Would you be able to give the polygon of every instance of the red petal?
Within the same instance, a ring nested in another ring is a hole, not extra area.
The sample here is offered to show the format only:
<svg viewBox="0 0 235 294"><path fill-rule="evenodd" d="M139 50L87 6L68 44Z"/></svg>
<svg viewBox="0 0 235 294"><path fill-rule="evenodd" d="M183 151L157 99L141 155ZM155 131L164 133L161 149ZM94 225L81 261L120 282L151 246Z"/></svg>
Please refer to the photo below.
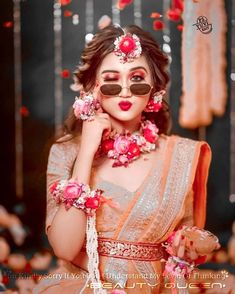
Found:
<svg viewBox="0 0 235 294"><path fill-rule="evenodd" d="M179 21L181 18L181 11L178 9L169 9L167 12L167 17L172 21Z"/></svg>
<svg viewBox="0 0 235 294"><path fill-rule="evenodd" d="M13 26L13 22L11 21L7 21L3 23L3 27L8 28L14 27Z"/></svg>
<svg viewBox="0 0 235 294"><path fill-rule="evenodd" d="M20 108L20 115L21 113L22 117L26 117L29 116L29 109L28 111L27 107L23 106Z"/></svg>
<svg viewBox="0 0 235 294"><path fill-rule="evenodd" d="M68 5L71 1L72 0L59 0L58 2L63 6L64 6Z"/></svg>
<svg viewBox="0 0 235 294"><path fill-rule="evenodd" d="M156 12L152 12L150 16L152 18L161 18L162 16L160 13Z"/></svg>
<svg viewBox="0 0 235 294"><path fill-rule="evenodd" d="M123 5L123 4L125 5L129 5L134 1L132 0L119 0L119 3Z"/></svg>
<svg viewBox="0 0 235 294"><path fill-rule="evenodd" d="M64 17L71 17L73 13L71 13L73 12L69 10L65 10L64 13Z"/></svg>
<svg viewBox="0 0 235 294"><path fill-rule="evenodd" d="M61 77L64 78L69 78L70 76L70 71L66 69L61 72Z"/></svg>
<svg viewBox="0 0 235 294"><path fill-rule="evenodd" d="M153 23L153 29L156 30L160 30L164 28L165 26L163 22L158 20L155 20Z"/></svg>
<svg viewBox="0 0 235 294"><path fill-rule="evenodd" d="M178 25L177 28L179 31L182 31L184 27L183 25Z"/></svg>
<svg viewBox="0 0 235 294"><path fill-rule="evenodd" d="M128 5L129 5L134 1L132 0L119 0L116 5L118 9L122 10L123 9Z"/></svg>
<svg viewBox="0 0 235 294"><path fill-rule="evenodd" d="M181 13L184 9L184 4L182 0L174 0L174 8L177 9L181 10Z"/></svg>

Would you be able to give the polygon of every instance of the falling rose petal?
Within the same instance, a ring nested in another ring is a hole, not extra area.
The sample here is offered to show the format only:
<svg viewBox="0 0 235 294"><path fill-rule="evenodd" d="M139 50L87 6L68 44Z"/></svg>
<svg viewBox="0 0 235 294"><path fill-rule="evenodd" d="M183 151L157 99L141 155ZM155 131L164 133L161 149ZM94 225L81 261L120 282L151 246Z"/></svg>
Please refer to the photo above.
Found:
<svg viewBox="0 0 235 294"><path fill-rule="evenodd" d="M124 9L126 5L124 4L122 4L119 2L118 1L116 5L117 9L122 10Z"/></svg>
<svg viewBox="0 0 235 294"><path fill-rule="evenodd" d="M70 76L70 71L66 69L64 69L61 73L61 77L66 79L67 78L71 77Z"/></svg>
<svg viewBox="0 0 235 294"><path fill-rule="evenodd" d="M120 3L125 5L129 5L134 1L132 0L119 0Z"/></svg>
<svg viewBox="0 0 235 294"><path fill-rule="evenodd" d="M184 9L184 4L182 0L174 0L174 8L177 9L179 9L182 13Z"/></svg>
<svg viewBox="0 0 235 294"><path fill-rule="evenodd" d="M153 29L156 30L160 30L164 28L165 26L163 22L158 20L155 20L153 23Z"/></svg>
<svg viewBox="0 0 235 294"><path fill-rule="evenodd" d="M162 16L160 13L156 12L152 12L150 16L152 18L161 18Z"/></svg>
<svg viewBox="0 0 235 294"><path fill-rule="evenodd" d="M59 0L58 2L63 6L65 6L71 3L72 0Z"/></svg>
<svg viewBox="0 0 235 294"><path fill-rule="evenodd" d="M65 10L64 13L64 17L71 17L73 13L71 13L73 12L69 10Z"/></svg>
<svg viewBox="0 0 235 294"><path fill-rule="evenodd" d="M132 0L120 0L116 3L118 4L116 5L118 9L122 10L123 9L128 5L129 5L134 1Z"/></svg>
<svg viewBox="0 0 235 294"><path fill-rule="evenodd" d="M166 14L167 14L168 19L170 19L172 21L176 21L176 22L180 20L181 18L181 10L177 9L169 9Z"/></svg>
<svg viewBox="0 0 235 294"><path fill-rule="evenodd" d="M27 107L23 106L20 108L20 113L22 116L23 117L28 117L29 115L29 111Z"/></svg>
<svg viewBox="0 0 235 294"><path fill-rule="evenodd" d="M8 28L14 27L13 26L13 22L11 21L7 21L3 23L3 27Z"/></svg>
<svg viewBox="0 0 235 294"><path fill-rule="evenodd" d="M179 31L182 31L184 27L183 25L178 25L177 28Z"/></svg>
<svg viewBox="0 0 235 294"><path fill-rule="evenodd" d="M99 19L98 24L98 28L101 29L105 28L106 27L111 24L112 21L110 17L106 15L104 15Z"/></svg>

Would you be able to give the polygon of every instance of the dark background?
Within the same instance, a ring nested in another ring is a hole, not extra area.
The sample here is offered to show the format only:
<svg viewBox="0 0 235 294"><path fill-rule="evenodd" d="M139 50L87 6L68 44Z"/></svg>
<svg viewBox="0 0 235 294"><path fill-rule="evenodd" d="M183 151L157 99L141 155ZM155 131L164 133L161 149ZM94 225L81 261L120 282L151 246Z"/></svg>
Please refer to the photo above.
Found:
<svg viewBox="0 0 235 294"><path fill-rule="evenodd" d="M23 105L29 109L29 116L23 118L23 144L24 194L22 199L18 199L15 194L15 137L14 114L14 63L13 40L13 29L3 27L4 21L13 21L13 2L8 0L0 0L0 16L1 24L0 29L1 51L0 58L1 68L0 72L1 122L1 203L11 212L16 212L22 220L28 231L28 236L24 247L42 247L47 244L44 237L45 199L45 173L49 148L54 136L54 58L53 1L30 0L21 2L22 24L22 92ZM231 233L231 225L234 218L234 206L229 202L230 188L230 90L231 57L230 53L231 41L231 27L228 27L227 40L227 55L228 65L226 70L228 85L228 101L225 115L220 118L215 118L212 125L206 128L206 139L212 148L213 156L208 185L207 228L218 235L222 244L225 245ZM71 18L63 18L62 32L63 40L63 68L68 69L72 72L78 64L81 52L84 46L85 28L85 0L73 0L71 4L65 8L79 14L81 22L77 25L72 24ZM170 22L171 51L172 61L170 69L171 75L171 84L169 96L173 119L173 128L172 132L189 138L198 139L198 129L193 131L182 129L177 122L181 91L181 33L174 22ZM152 11L162 11L162 1L148 0L150 1L142 1L142 27L152 33L161 45L163 43L162 32L153 31L152 25L153 19L149 18ZM111 16L111 0L95 0L94 23L95 28L100 17L105 14ZM63 108L65 116L74 99L74 94L69 87L72 82L72 78L63 80ZM121 11L121 26L134 23L132 4ZM229 25L232 7L231 1L225 1Z"/></svg>

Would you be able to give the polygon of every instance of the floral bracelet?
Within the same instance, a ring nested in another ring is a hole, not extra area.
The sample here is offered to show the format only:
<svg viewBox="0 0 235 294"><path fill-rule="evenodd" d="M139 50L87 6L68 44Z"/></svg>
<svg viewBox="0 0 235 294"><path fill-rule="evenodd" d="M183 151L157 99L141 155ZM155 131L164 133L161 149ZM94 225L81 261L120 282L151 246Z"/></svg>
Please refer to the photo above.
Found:
<svg viewBox="0 0 235 294"><path fill-rule="evenodd" d="M103 195L102 197L103 191L99 189L93 190L90 189L89 185L70 180L71 181L65 180L61 180L56 182L51 186L50 191L52 195L57 203L64 203L67 210L73 206L77 208L81 209L88 215L93 215L100 205L102 201Z"/></svg>

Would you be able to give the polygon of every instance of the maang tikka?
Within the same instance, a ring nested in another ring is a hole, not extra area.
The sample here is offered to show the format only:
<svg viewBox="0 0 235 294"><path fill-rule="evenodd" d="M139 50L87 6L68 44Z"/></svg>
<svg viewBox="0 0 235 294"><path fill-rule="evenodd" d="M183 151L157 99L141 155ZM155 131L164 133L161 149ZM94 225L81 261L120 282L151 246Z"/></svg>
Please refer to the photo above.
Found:
<svg viewBox="0 0 235 294"><path fill-rule="evenodd" d="M141 46L139 37L134 34L128 33L117 37L114 41L114 54L118 56L121 63L131 62L133 61L140 56L142 52L142 48Z"/></svg>

